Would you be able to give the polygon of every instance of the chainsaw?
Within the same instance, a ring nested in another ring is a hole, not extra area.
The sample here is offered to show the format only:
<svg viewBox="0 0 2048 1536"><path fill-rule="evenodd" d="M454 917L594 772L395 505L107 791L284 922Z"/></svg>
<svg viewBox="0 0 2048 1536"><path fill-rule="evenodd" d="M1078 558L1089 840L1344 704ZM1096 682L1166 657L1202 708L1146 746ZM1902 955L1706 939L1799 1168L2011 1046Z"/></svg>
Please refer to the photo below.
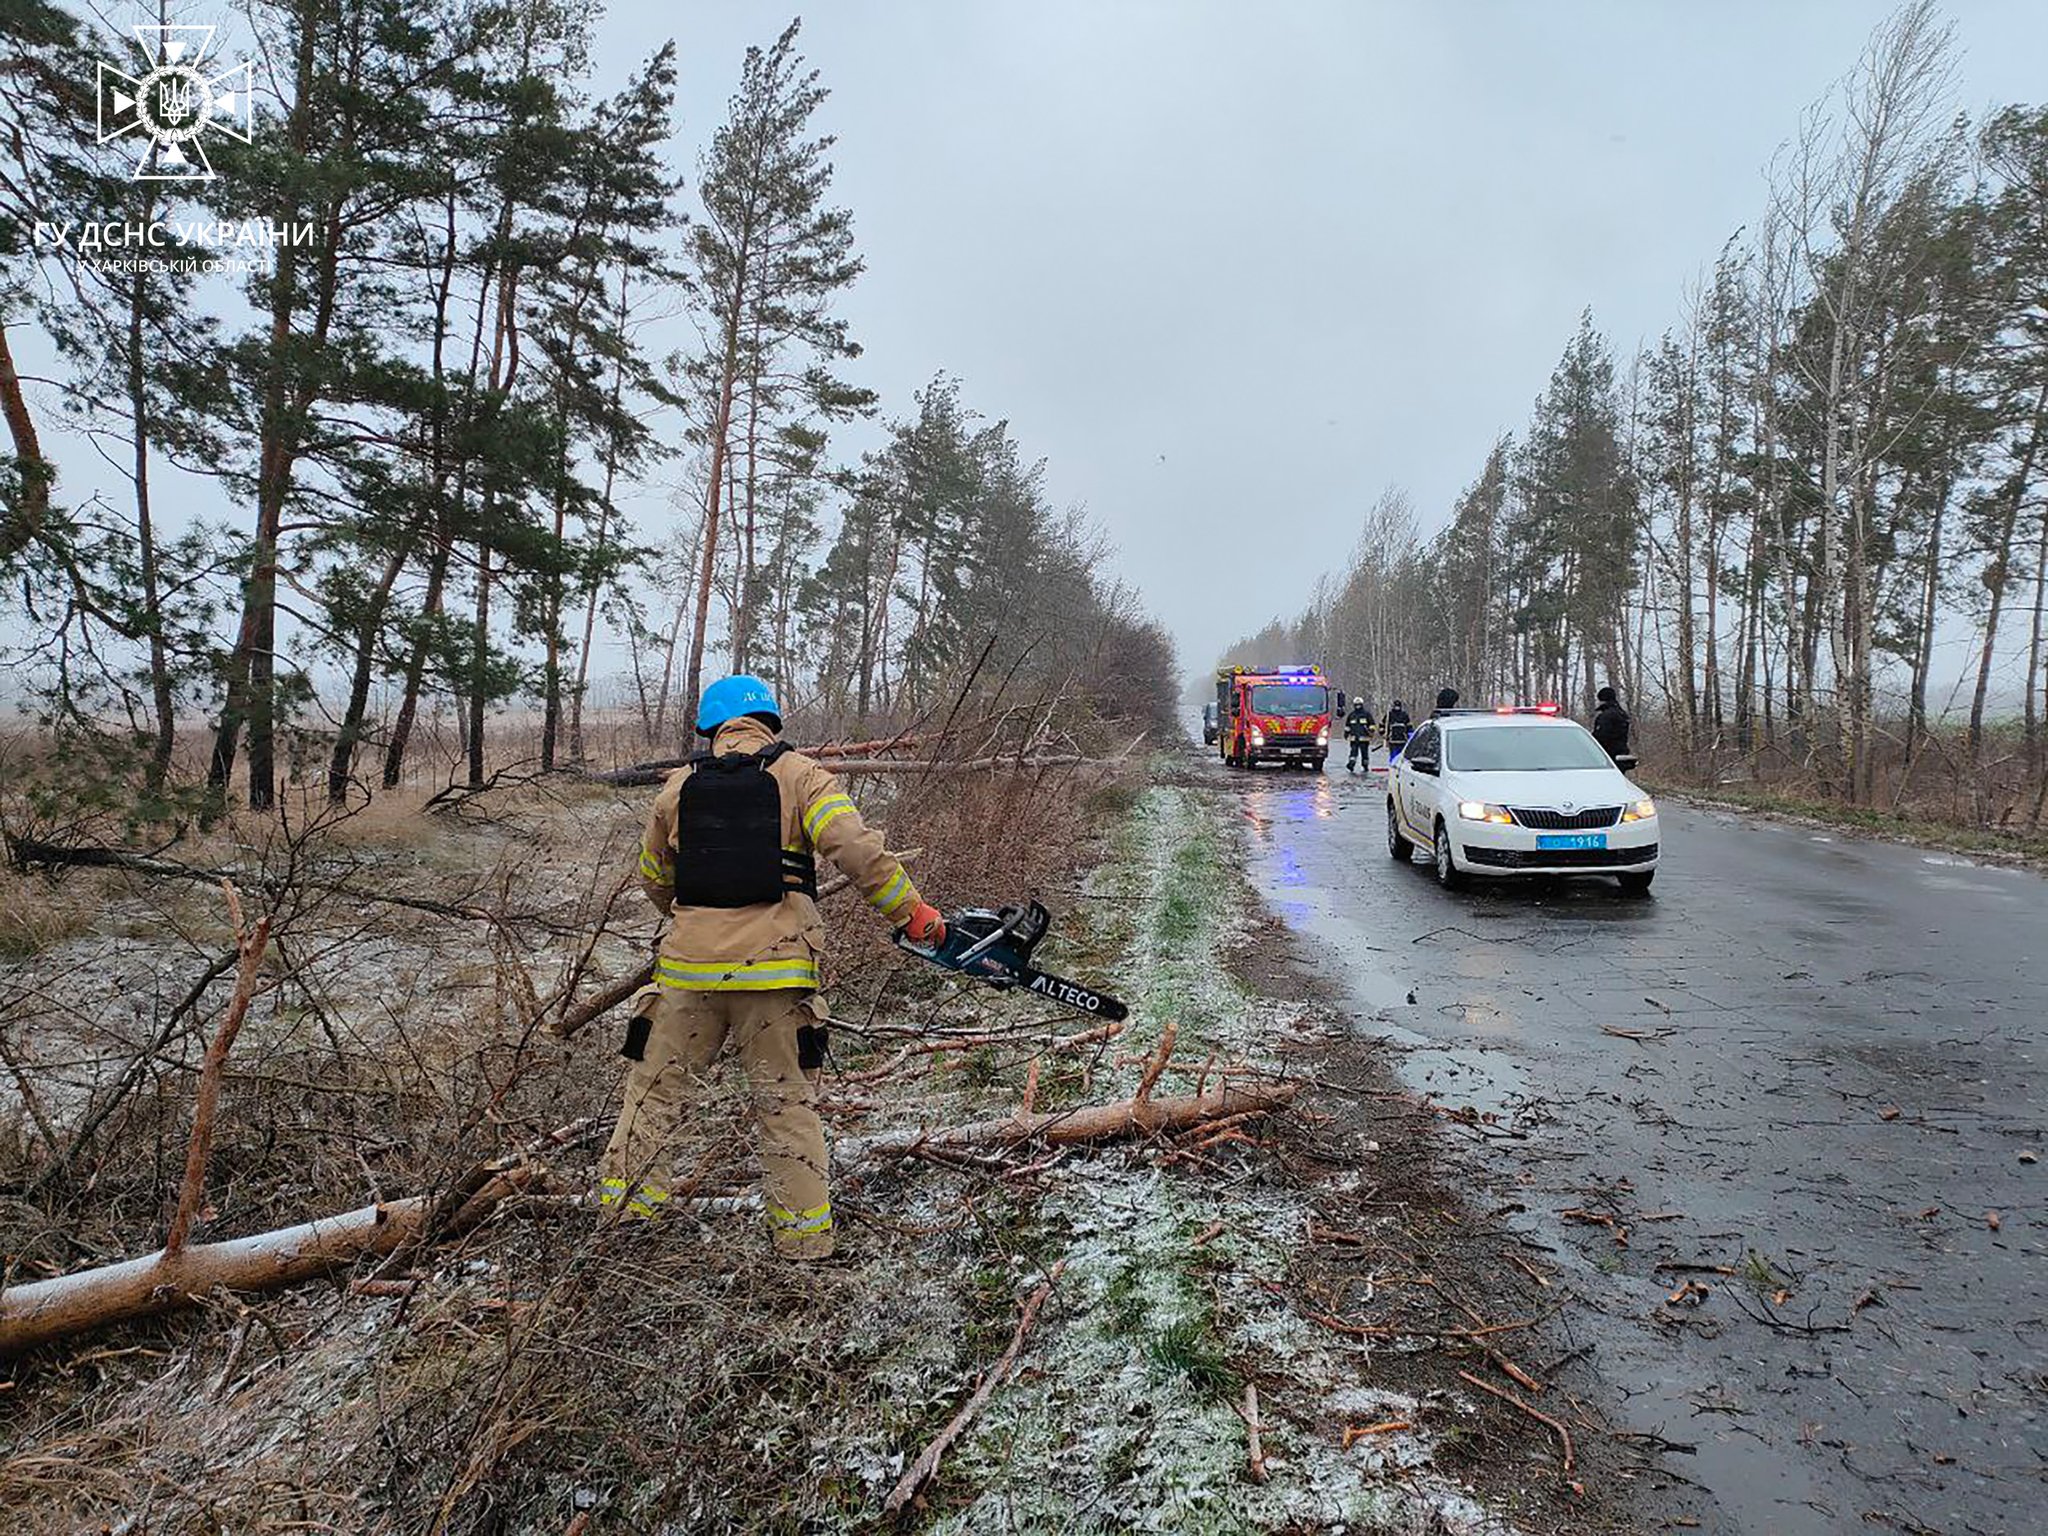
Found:
<svg viewBox="0 0 2048 1536"><path fill-rule="evenodd" d="M935 948L914 943L899 929L894 938L899 947L922 959L1002 989L1021 988L1063 1006L1107 1020L1124 1020L1129 1013L1124 1003L1084 985L1042 971L1031 965L1031 953L1050 929L1050 913L1034 899L1020 906L1006 906L996 911L971 907L946 916L946 939Z"/></svg>

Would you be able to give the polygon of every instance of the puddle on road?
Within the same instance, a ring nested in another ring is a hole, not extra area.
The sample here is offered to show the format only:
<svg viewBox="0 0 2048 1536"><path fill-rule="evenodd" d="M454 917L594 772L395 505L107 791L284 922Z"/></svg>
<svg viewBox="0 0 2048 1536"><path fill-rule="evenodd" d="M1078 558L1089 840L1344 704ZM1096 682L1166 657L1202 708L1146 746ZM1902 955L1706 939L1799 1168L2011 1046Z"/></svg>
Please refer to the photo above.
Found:
<svg viewBox="0 0 2048 1536"><path fill-rule="evenodd" d="M1526 1074L1500 1050L1422 1045L1403 1051L1396 1072L1403 1085L1448 1109L1474 1112L1510 1123L1531 1105ZM1417 1039L1408 1031L1389 1028L1384 1033L1398 1044L1402 1037Z"/></svg>

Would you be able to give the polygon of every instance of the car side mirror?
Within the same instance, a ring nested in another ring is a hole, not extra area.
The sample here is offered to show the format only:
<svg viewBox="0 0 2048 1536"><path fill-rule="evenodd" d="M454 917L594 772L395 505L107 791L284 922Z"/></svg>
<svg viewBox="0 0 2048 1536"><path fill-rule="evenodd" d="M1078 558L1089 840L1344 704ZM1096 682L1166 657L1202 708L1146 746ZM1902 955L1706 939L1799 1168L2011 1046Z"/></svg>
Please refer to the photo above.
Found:
<svg viewBox="0 0 2048 1536"><path fill-rule="evenodd" d="M1427 757L1410 757L1406 759L1412 767L1418 772L1434 776L1438 771L1437 761L1433 758Z"/></svg>
<svg viewBox="0 0 2048 1536"><path fill-rule="evenodd" d="M1343 691L1339 690L1336 694L1336 710L1339 714L1345 711L1347 707L1347 696Z"/></svg>

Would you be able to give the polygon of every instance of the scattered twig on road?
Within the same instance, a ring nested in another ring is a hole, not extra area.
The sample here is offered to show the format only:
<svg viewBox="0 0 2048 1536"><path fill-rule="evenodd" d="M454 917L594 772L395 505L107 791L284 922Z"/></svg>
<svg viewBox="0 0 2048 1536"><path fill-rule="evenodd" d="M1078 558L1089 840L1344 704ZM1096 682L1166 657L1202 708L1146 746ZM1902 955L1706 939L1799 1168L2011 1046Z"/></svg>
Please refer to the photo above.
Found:
<svg viewBox="0 0 2048 1536"><path fill-rule="evenodd" d="M1852 1331L1848 1324L1833 1324L1793 1323L1756 1310L1744 1303L1738 1291L1729 1287L1725 1293L1737 1307L1753 1320L1775 1331L1806 1336L1825 1334L1848 1333Z"/></svg>
<svg viewBox="0 0 2048 1536"><path fill-rule="evenodd" d="M1601 1025L1602 1034L1642 1043L1660 1042L1666 1038L1673 1032L1667 1029L1639 1030L1610 1025Z"/></svg>

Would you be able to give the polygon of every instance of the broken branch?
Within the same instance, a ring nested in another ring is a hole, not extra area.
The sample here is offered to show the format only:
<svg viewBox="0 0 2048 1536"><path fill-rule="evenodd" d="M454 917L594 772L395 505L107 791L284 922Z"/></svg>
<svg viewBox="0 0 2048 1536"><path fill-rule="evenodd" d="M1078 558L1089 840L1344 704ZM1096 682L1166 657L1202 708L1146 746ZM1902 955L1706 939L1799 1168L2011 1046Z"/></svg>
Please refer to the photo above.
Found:
<svg viewBox="0 0 2048 1536"><path fill-rule="evenodd" d="M1457 1373L1463 1380L1497 1398L1510 1404L1531 1418L1547 1426L1559 1440L1562 1454L1562 1470L1568 1474L1573 1468L1575 1460L1572 1438L1568 1427L1561 1421L1535 1408L1513 1393L1496 1386L1465 1370L1459 1369Z"/></svg>
<svg viewBox="0 0 2048 1536"><path fill-rule="evenodd" d="M1210 1120L1249 1111L1270 1112L1284 1107L1295 1097L1295 1084L1276 1083L1264 1086L1229 1085L1201 1095L1115 1103L1050 1112L1023 1114L955 1127L906 1132L860 1141L842 1140L835 1158L846 1165L870 1159L904 1156L924 1149L1005 1146L1030 1140L1060 1145L1188 1129Z"/></svg>
<svg viewBox="0 0 2048 1536"><path fill-rule="evenodd" d="M268 914L246 929L239 894L231 881L221 881L235 936L238 962L235 987L221 1025L204 1054L196 1095L193 1125L178 1201L164 1243L164 1256L173 1258L182 1250L202 1204L214 1122L226 1059L242 1026L256 988L272 922Z"/></svg>
<svg viewBox="0 0 2048 1536"><path fill-rule="evenodd" d="M905 1472L886 1501L883 1511L891 1517L901 1513L924 1485L936 1474L941 1458L1008 1375L1020 1354L1026 1335L1066 1266L1062 1259L1023 1305L1016 1330L1004 1352L982 1379L975 1392Z"/></svg>

